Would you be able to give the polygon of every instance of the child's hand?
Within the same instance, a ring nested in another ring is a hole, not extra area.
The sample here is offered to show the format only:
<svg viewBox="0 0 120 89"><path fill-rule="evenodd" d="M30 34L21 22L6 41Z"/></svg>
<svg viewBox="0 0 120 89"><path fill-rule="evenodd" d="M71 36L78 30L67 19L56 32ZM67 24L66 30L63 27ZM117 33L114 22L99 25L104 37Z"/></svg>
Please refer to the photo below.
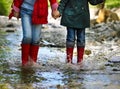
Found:
<svg viewBox="0 0 120 89"><path fill-rule="evenodd" d="M53 10L52 12L52 16L54 19L58 19L56 18L60 17L60 12L57 10Z"/></svg>
<svg viewBox="0 0 120 89"><path fill-rule="evenodd" d="M15 12L14 10L14 18L15 16L18 20L19 18L19 12Z"/></svg>

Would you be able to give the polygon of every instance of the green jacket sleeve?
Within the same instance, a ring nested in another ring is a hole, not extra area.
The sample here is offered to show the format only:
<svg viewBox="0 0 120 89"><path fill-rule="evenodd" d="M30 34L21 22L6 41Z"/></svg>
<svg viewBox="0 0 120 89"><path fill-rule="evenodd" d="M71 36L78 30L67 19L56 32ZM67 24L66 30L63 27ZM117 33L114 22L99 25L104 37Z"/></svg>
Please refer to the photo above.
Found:
<svg viewBox="0 0 120 89"><path fill-rule="evenodd" d="M61 14L62 14L65 7L69 0L62 0L59 2L59 6L58 9L60 13Z"/></svg>
<svg viewBox="0 0 120 89"><path fill-rule="evenodd" d="M99 4L105 1L106 0L88 0L90 4L95 5Z"/></svg>

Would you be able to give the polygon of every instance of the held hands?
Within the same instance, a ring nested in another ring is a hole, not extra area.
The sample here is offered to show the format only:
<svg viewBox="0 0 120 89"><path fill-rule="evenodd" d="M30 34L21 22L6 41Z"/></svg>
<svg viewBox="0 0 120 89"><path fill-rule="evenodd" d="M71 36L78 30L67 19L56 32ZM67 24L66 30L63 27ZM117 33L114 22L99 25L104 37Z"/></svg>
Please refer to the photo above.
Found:
<svg viewBox="0 0 120 89"><path fill-rule="evenodd" d="M14 13L14 17L16 17L19 21L19 12L16 12L14 11L13 15Z"/></svg>
<svg viewBox="0 0 120 89"><path fill-rule="evenodd" d="M59 18L61 16L59 11L56 9L57 10L53 10L52 13L52 17L55 19Z"/></svg>

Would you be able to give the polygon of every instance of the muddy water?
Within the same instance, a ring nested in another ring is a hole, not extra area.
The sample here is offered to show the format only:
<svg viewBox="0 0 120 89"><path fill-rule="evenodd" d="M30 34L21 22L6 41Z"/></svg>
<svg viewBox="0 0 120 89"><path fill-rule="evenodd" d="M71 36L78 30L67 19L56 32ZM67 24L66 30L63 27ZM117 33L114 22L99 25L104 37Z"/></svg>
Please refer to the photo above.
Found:
<svg viewBox="0 0 120 89"><path fill-rule="evenodd" d="M39 67L35 68L33 68L25 69L21 67L21 59L20 61L21 53L20 51L21 35L22 37L20 28L17 32L13 33L4 33L3 36L1 34L1 38L5 38L5 40L0 42L4 44L0 44L1 50L2 48L0 55L0 89L120 89L120 72L119 67L120 69L120 65L118 62L117 64L108 62L104 54L103 54L105 50L102 50L102 53L99 46L93 47L92 48L96 52L91 55L85 55L85 60L84 60L82 65L76 65L76 50L74 56L73 60L74 64L75 65L65 64L65 48L44 47L40 47L38 59Z"/></svg>

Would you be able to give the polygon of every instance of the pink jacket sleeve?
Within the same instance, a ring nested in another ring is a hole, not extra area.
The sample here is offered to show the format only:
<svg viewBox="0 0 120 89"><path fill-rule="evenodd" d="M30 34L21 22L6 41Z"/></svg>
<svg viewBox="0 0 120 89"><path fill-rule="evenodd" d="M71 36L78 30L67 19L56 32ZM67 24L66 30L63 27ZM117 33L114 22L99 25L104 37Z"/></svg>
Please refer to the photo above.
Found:
<svg viewBox="0 0 120 89"><path fill-rule="evenodd" d="M50 2L50 3L52 10L56 10L58 7L58 1L56 0L49 0Z"/></svg>
<svg viewBox="0 0 120 89"><path fill-rule="evenodd" d="M21 5L23 2L23 0L13 0L13 2L11 6L12 10L11 8L11 11L9 15L9 19L11 19L14 15L14 11L19 12L20 10Z"/></svg>
<svg viewBox="0 0 120 89"><path fill-rule="evenodd" d="M12 8L17 12L19 12L21 5L23 2L23 0L14 0L13 3Z"/></svg>

